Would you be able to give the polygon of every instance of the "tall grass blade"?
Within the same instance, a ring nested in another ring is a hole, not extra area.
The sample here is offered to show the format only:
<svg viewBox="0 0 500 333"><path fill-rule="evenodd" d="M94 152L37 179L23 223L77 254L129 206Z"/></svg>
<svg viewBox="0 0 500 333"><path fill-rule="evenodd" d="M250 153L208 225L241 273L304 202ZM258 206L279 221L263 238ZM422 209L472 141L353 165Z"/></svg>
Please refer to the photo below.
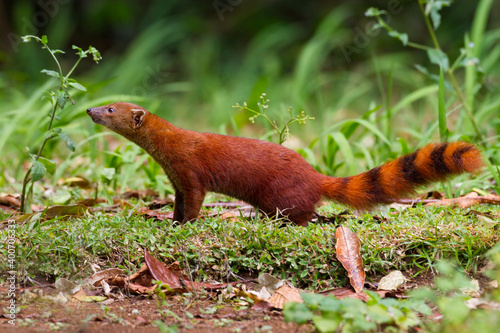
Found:
<svg viewBox="0 0 500 333"><path fill-rule="evenodd" d="M408 106L412 103L425 97L434 94L439 89L437 85L431 85L419 89L415 91L408 95L395 105L392 109L392 116L393 116L403 108Z"/></svg>
<svg viewBox="0 0 500 333"><path fill-rule="evenodd" d="M392 97L393 75L393 66L391 66L391 68L389 72L387 85L386 102L386 118L385 116L386 124L386 133L387 137L390 137L393 132L391 128L392 109L391 102Z"/></svg>
<svg viewBox="0 0 500 333"><path fill-rule="evenodd" d="M438 112L439 132L441 141L447 141L448 136L448 132L446 120L446 116L445 95L444 75L442 67L440 68L439 84L438 103Z"/></svg>
<svg viewBox="0 0 500 333"><path fill-rule="evenodd" d="M495 181L497 185L493 187L495 188L496 193L500 195L500 170L499 166L493 165L488 158L485 158L484 161L487 167Z"/></svg>
<svg viewBox="0 0 500 333"><path fill-rule="evenodd" d="M472 40L474 43L474 56L480 57L483 50L482 49L483 42L485 31L490 13L491 8L493 4L493 0L480 0L475 13L472 25L471 34Z"/></svg>
<svg viewBox="0 0 500 333"><path fill-rule="evenodd" d="M357 166L355 161L354 154L350 145L345 136L340 132L335 132L331 134L331 135L337 144L345 159L349 172L352 175L357 174Z"/></svg>

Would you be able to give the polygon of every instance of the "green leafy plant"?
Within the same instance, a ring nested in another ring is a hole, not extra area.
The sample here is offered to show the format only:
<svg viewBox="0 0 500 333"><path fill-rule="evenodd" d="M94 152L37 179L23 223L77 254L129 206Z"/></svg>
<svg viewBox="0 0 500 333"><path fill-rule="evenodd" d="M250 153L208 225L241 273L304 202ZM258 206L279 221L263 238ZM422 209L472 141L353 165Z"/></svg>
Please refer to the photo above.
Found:
<svg viewBox="0 0 500 333"><path fill-rule="evenodd" d="M431 288L421 288L416 290L411 293L413 299L423 301L430 302L436 306L436 310L443 316L439 322L427 321L425 330L441 332L468 332L475 330L482 332L497 332L500 322L500 314L496 308L500 299L500 293L497 289L487 290L479 297L479 285L473 283L471 279L466 276L462 269L458 267L449 261L441 261L436 264L439 275L435 280L435 287ZM499 263L500 265L500 256L498 256L498 251L500 243L498 243L486 256L490 258L494 268L484 273L492 279L498 279L500 276ZM471 293L476 293L475 297L471 297Z"/></svg>
<svg viewBox="0 0 500 333"><path fill-rule="evenodd" d="M77 46L73 45L73 49L77 51L78 59L71 69L65 75L56 54L64 53L62 50L52 49L48 46L48 38L44 34L41 38L31 35L22 36L23 42L28 42L34 40L42 44L42 49L49 51L57 66L58 71L43 69L41 72L49 76L60 79L60 87L56 90L49 91L45 97L52 104L52 109L49 115L50 119L47 130L44 135L44 139L40 147L36 153L32 153L28 146L27 151L31 164L23 180L20 211L24 212L30 209L27 204L32 196L34 183L42 179L46 173L54 174L56 167L55 162L42 156L43 149L48 141L55 138L60 138L66 143L66 147L71 151L75 151L75 144L60 128L54 127L54 122L58 108L63 110L69 100L74 105L75 103L68 90L74 88L81 91L86 91L85 87L70 77L82 59L92 55L93 59L96 63L101 59L101 55L97 49L91 46L85 51Z"/></svg>
<svg viewBox="0 0 500 333"><path fill-rule="evenodd" d="M389 36L399 39L403 45L425 51L431 63L439 66L441 71L447 74L454 92L461 103L479 141L483 141L482 134L478 127L477 122L474 116L474 77L481 83L481 76L475 75L482 71L479 65L479 60L476 55L478 46L466 35L464 39L464 46L460 51L459 55L451 64L449 55L443 51L437 38L435 32L439 27L441 22L441 17L440 12L442 8L450 6L452 2L451 0L419 0L418 3L426 24L426 26L433 43L433 47L412 42L409 39L408 34L399 32L394 29L385 21L383 17L388 12L372 7L365 12L365 16L377 18L378 23L372 27L375 29L382 28L387 30ZM441 75L440 79L440 106L439 110L440 114L440 126L439 126L441 137L447 138L447 131L442 116L444 108L441 104L445 98L441 95L444 91L443 78ZM465 95L462 90L456 78L455 73L458 68L465 68L466 73L465 84ZM416 68L428 75L427 69L421 66ZM481 16L476 18L476 22L486 20L486 18Z"/></svg>
<svg viewBox="0 0 500 333"><path fill-rule="evenodd" d="M422 321L418 314L431 315L432 311L423 300L416 301L412 300L401 301L394 299L382 299L376 292L366 291L370 298L366 303L358 299L351 298L339 299L332 296L326 297L318 294L308 293L303 293L302 296L304 303L286 303L283 312L286 321L301 324L311 321L319 332L358 332L381 331L381 327L405 330L421 326Z"/></svg>
<svg viewBox="0 0 500 333"><path fill-rule="evenodd" d="M290 131L289 126L296 122L299 124L305 124L307 120L312 120L315 118L305 114L305 111L303 111L298 115L294 116L292 110L291 106L288 111L289 117L288 121L280 128L280 127L275 120L271 120L266 113L267 108L268 109L270 100L267 98L266 93L262 93L262 94L259 98L258 106L259 110L250 109L245 101L242 107L239 103L232 107L241 110L245 110L250 112L255 115L249 118L251 123L255 123L255 121L258 117L262 117L270 124L273 129L278 135L279 140L279 144L284 143L289 137Z"/></svg>

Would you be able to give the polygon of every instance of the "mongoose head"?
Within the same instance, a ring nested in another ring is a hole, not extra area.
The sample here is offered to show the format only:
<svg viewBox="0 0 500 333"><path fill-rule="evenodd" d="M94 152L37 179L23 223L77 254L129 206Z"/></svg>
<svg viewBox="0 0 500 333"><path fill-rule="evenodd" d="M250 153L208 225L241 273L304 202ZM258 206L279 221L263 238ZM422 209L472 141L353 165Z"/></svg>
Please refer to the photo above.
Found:
<svg viewBox="0 0 500 333"><path fill-rule="evenodd" d="M92 119L96 123L104 126L119 134L120 134L128 138L135 136L140 128L145 122L149 114L150 113L140 106L129 103L122 102L118 102L106 105L87 109L88 114Z"/></svg>

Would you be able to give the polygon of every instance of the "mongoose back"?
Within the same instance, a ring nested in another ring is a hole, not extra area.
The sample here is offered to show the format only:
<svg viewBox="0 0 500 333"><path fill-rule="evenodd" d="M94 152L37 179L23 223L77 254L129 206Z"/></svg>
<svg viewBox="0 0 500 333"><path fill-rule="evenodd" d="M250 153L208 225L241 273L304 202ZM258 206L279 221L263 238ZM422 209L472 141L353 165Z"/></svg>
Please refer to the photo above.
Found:
<svg viewBox="0 0 500 333"><path fill-rule="evenodd" d="M412 153L355 176L340 178L326 176L318 172L298 153L280 145L260 140L207 133L200 133L182 129L134 104L120 102L98 107L90 108L86 111L95 123L103 125L140 146L156 160L165 171L175 190L174 221L186 222L198 217L205 196L208 191L220 193L245 201L270 216L281 215L300 225L306 225L313 216L317 204L323 197L360 210L366 210L414 194L418 187L466 172L473 173L479 171L483 165L481 154L475 146L464 142L430 144Z"/></svg>

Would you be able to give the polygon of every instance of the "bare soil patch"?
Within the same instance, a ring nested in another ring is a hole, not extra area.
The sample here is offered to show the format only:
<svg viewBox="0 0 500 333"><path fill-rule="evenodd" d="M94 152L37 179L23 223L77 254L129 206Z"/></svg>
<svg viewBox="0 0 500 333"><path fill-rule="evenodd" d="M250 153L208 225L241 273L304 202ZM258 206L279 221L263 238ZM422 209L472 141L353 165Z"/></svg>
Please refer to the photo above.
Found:
<svg viewBox="0 0 500 333"><path fill-rule="evenodd" d="M105 313L99 303L84 303L74 299L63 305L50 301L41 297L33 299L25 304L20 304L21 310L16 316L16 323L14 327L8 323L8 319L0 314L0 332L53 332L58 330L68 332L156 332L160 330L152 324L156 320L161 320L168 325L178 324L179 332L187 331L196 332L303 332L311 331L312 327L306 326L301 327L294 323L285 323L281 311L259 311L248 309L240 309L229 304L219 303L215 300L208 299L202 300L195 300L186 305L186 298L181 296L168 297L167 302L171 305L167 308L162 306L162 310L168 309L182 319L180 320L171 315L162 318L155 300L151 298L136 297L132 296L121 300L116 300L106 306L110 309ZM2 299L0 303L0 308L6 308L9 303ZM187 317L186 310L194 316L191 320ZM215 313L209 313L215 308Z"/></svg>

